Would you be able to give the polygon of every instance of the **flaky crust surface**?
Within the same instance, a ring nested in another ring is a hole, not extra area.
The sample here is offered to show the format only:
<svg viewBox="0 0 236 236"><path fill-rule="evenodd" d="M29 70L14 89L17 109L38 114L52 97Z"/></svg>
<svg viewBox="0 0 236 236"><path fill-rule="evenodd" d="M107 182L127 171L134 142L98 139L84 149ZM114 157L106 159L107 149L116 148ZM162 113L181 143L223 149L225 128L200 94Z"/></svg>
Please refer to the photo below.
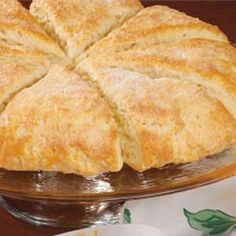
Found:
<svg viewBox="0 0 236 236"><path fill-rule="evenodd" d="M10 45L4 42L0 42L0 103L0 111L2 111L8 102L19 92L26 87L30 86L46 75L50 68L54 63L60 63L56 57L45 54L40 51L27 47L20 45Z"/></svg>
<svg viewBox="0 0 236 236"><path fill-rule="evenodd" d="M216 98L220 100L232 115L236 118L236 48L228 43L204 39L192 39L178 42L154 45L149 47L146 49L141 47L122 52L117 53L98 60L92 58L92 57L85 60L79 65L80 70L92 74L96 67L106 66L127 69L145 74L157 79L162 77L175 78L184 81L189 81L193 83L198 84L209 90Z"/></svg>
<svg viewBox="0 0 236 236"><path fill-rule="evenodd" d="M110 31L116 27L120 26L122 22L129 18L142 8L141 3L137 0L60 0L56 1L52 0L34 0L30 8L31 13L36 18L52 37L58 41L58 42L72 60L76 58L91 45L106 35Z"/></svg>
<svg viewBox="0 0 236 236"><path fill-rule="evenodd" d="M165 6L154 6L145 8L136 15L124 23L123 26L112 32L89 49L87 53L81 56L81 60L89 56L96 56L103 54L105 55L120 51L124 51L139 46L147 47L151 45L156 44L194 38L203 38L228 42L227 37L220 31L218 27L206 23L196 18L189 16L184 13L178 11Z"/></svg>
<svg viewBox="0 0 236 236"><path fill-rule="evenodd" d="M165 6L156 6L144 9L137 0L67 0L34 0L31 6L31 12L36 20L15 0L10 0L6 12L7 0L2 0L0 14L0 83L0 167L12 170L25 171L57 171L89 176L111 171L120 171L124 162L135 170L140 172L153 168L158 168L170 163L176 164L196 161L203 157L216 154L236 144L236 49L228 41L227 37L216 27ZM54 38L69 57L68 59L54 41L41 29L43 28Z"/></svg>
<svg viewBox="0 0 236 236"><path fill-rule="evenodd" d="M103 68L97 68L91 75L91 79L95 80L99 85L103 92L116 109L122 136L123 157L126 163L134 169L138 171L142 171L154 167L160 167L170 163L183 163L198 160L202 157L218 153L231 145L235 142L236 128L236 124L235 120L222 104L202 87L187 81L183 81L176 79L163 77L155 79L142 74L121 69L113 68Z"/></svg>
<svg viewBox="0 0 236 236"><path fill-rule="evenodd" d="M0 165L3 167L18 170L40 170L61 171L65 173L75 173L83 175L94 175L106 171L118 171L122 166L122 162L120 151L119 137L113 115L109 107L99 94L96 89L83 80L76 74L65 68L57 66L50 71L48 75L39 82L30 88L24 90L11 101L1 115L0 120L0 141L1 145L0 158Z"/></svg>
<svg viewBox="0 0 236 236"><path fill-rule="evenodd" d="M0 39L11 44L21 44L32 47L37 48L47 53L53 54L63 58L64 54L57 44L50 38L25 8L16 0L1 0L0 5Z"/></svg>

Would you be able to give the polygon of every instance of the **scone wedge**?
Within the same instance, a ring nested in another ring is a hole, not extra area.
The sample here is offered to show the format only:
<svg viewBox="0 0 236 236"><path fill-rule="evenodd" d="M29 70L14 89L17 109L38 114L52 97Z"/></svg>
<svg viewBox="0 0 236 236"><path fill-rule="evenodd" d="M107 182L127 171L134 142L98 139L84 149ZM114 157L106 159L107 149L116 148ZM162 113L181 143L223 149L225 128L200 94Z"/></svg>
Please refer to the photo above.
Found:
<svg viewBox="0 0 236 236"><path fill-rule="evenodd" d="M205 89L191 82L166 77L154 79L139 73L117 68L97 68L90 78L96 82L110 102L117 117L119 117L118 122L121 135L123 156L125 163L137 171L141 172L154 167L158 168L170 163L176 164L190 162L198 160L203 157L215 154L231 147L236 140L236 121L223 105Z"/></svg>
<svg viewBox="0 0 236 236"><path fill-rule="evenodd" d="M169 42L179 41L188 39L197 38L209 39L214 40L227 42L228 40L224 33L220 31L218 27L211 25L193 17L187 15L181 12L165 6L156 5L151 7L145 8L136 15L127 21L119 28L113 31L106 37L101 40L91 47L86 53L81 56L80 61L87 57L93 56L98 57L98 56L105 57L106 54L110 54L121 51L126 51L126 50L141 46L147 48L151 45Z"/></svg>
<svg viewBox="0 0 236 236"><path fill-rule="evenodd" d="M122 168L123 161L121 157L120 141L116 123L111 110L107 103L100 95L96 88L80 78L77 74L64 67L59 66L55 66L44 78L30 88L25 89L14 98L8 105L0 117L0 166L7 169L23 171L28 170L36 171L40 170L47 171L58 171L66 173L74 173L86 176L94 175L105 172L114 171L118 171Z"/></svg>
<svg viewBox="0 0 236 236"><path fill-rule="evenodd" d="M105 66L117 68L121 68L142 73L149 76L154 79L165 77L187 81L201 86L206 89L221 102L236 119L236 48L228 43L205 39L192 39L175 42L166 43L150 46L148 48L140 47L111 55L104 58L102 57L98 59L92 57L85 60L78 66L80 70L92 74L96 67L101 66Z"/></svg>
<svg viewBox="0 0 236 236"><path fill-rule="evenodd" d="M126 20L143 8L142 4L137 0L64 0L34 0L30 7L30 12L44 28L60 45L71 59L75 59L93 44L107 34L113 29L121 25Z"/></svg>
<svg viewBox="0 0 236 236"><path fill-rule="evenodd" d="M54 63L62 63L58 58L41 52L37 50L23 46L17 45L19 46L10 45L6 43L0 41L0 104L0 112L4 109L8 102L19 92L23 89L35 83L39 80L46 75L50 68Z"/></svg>
<svg viewBox="0 0 236 236"><path fill-rule="evenodd" d="M125 162L137 171L142 171L154 167L159 167L169 163L181 163L194 161L206 156L215 154L234 145L236 141L236 79L235 75L236 67L236 49L228 43L206 39L192 39L176 42L170 42L147 47L141 46L133 49L112 54L98 60L92 57L85 60L79 65L79 72L97 83L103 92L107 96L120 118L120 125L122 132L122 144Z"/></svg>
<svg viewBox="0 0 236 236"><path fill-rule="evenodd" d="M40 26L29 12L28 10L23 7L19 1L15 0L0 0L0 41L3 41L9 44L18 45L24 45L33 48L39 49L43 52L55 55L59 57L64 57L65 55L56 42L51 39Z"/></svg>

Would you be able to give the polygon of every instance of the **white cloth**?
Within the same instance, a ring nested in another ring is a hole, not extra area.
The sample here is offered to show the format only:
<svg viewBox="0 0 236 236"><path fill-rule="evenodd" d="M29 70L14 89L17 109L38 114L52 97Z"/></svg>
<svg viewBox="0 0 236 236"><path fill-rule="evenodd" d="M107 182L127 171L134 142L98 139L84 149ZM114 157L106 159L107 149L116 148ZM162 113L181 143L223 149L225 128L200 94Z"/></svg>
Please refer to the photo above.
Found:
<svg viewBox="0 0 236 236"><path fill-rule="evenodd" d="M153 236L151 235L160 236L201 236L202 232L195 230L191 228L183 211L184 208L191 212L196 212L207 209L220 210L228 214L236 217L236 176L219 182L195 189L158 197L132 201L128 201L123 209L128 209L129 214L128 219L131 219L131 225L101 226L93 228L70 232L60 236L76 236L80 235L87 236L111 236L109 235L118 236ZM236 236L236 231L229 235L232 236ZM123 214L123 218L125 218L125 214Z"/></svg>
<svg viewBox="0 0 236 236"><path fill-rule="evenodd" d="M202 233L191 228L183 212L183 208L185 208L191 212L197 212L204 209L211 209L215 210L218 209L228 214L236 217L236 176L219 182L195 189L158 197L140 200L131 201L127 202L126 207L131 212L131 224L144 224L156 227L162 231L168 236L200 236ZM236 233L232 233L231 235L236 235Z"/></svg>
<svg viewBox="0 0 236 236"><path fill-rule="evenodd" d="M112 226L101 226L75 231L74 231L59 235L57 236L138 236L164 236L160 231L155 228L149 226L143 225L134 225L136 226L130 225L114 225Z"/></svg>

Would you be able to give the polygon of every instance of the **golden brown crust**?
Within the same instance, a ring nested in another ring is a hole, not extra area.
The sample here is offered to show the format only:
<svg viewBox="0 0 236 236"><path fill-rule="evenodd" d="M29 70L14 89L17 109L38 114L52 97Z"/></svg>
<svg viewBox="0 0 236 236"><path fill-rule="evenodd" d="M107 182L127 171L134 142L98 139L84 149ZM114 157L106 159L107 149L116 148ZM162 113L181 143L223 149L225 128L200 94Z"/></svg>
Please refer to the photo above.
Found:
<svg viewBox="0 0 236 236"><path fill-rule="evenodd" d="M32 60L32 62L36 61L40 61L43 63L45 60L45 63L51 62L51 64L67 65L71 65L72 67L72 63L65 57L58 57L54 55L43 52L41 50L30 47L28 47L24 45L20 45L10 44L4 41L0 41L0 57L1 59L12 58L12 60L24 60L26 57L28 60Z"/></svg>
<svg viewBox="0 0 236 236"><path fill-rule="evenodd" d="M141 11L135 16L123 24L123 26L112 32L89 49L87 53L81 56L81 60L87 56L95 56L103 54L110 54L115 52L122 51L138 46L142 46L146 47L150 45L161 43L194 38L203 38L228 42L227 37L215 26L203 22L196 18L194 18L183 13L165 6L157 6L146 8Z"/></svg>
<svg viewBox="0 0 236 236"><path fill-rule="evenodd" d="M47 53L53 54L60 57L64 57L64 54L57 44L50 38L48 36L26 9L16 0L2 0L0 3L0 39L11 44L22 44L31 47L37 48Z"/></svg>
<svg viewBox="0 0 236 236"><path fill-rule="evenodd" d="M50 68L53 63L60 63L56 57L45 54L37 50L20 45L10 45L4 42L0 42L0 97L0 111L2 111L6 105L16 93L20 92L23 89L31 85L44 76Z"/></svg>
<svg viewBox="0 0 236 236"><path fill-rule="evenodd" d="M76 68L83 78L67 67L56 66L51 70L52 64L67 64L68 62L48 54L53 53L60 57L64 55L57 45L46 34L27 11L15 0L3 0L0 4L0 65L0 158L0 167L13 170L29 170L58 171L88 176L110 171L120 171L124 161L135 170L142 171L155 167L161 167L169 163L183 163L198 160L202 157L218 153L236 143L236 49L228 43L226 36L216 27L167 7L157 6L145 9L86 51L92 44L140 10L143 6L136 0L57 0L35 0L31 6L31 12L50 34L57 39L74 63L83 60Z"/></svg>
<svg viewBox="0 0 236 236"><path fill-rule="evenodd" d="M43 52L40 50L30 47L23 45L8 44L7 42L3 41L0 40L0 58L4 58L11 57L14 59L18 59L26 57L30 58L34 58L36 60L42 58L50 58L51 60L60 63L57 61L64 60L60 58L53 55L48 54Z"/></svg>
<svg viewBox="0 0 236 236"><path fill-rule="evenodd" d="M117 110L117 115L120 115L121 126L123 154L124 161L135 170L139 171L143 171L153 167L160 167L170 163L183 163L198 160L202 157L215 154L231 146L236 140L236 121L218 100L208 94L206 90L192 83L168 78L153 79L144 75L120 69L110 68L99 68L93 75L93 79L96 80L103 92Z"/></svg>
<svg viewBox="0 0 236 236"><path fill-rule="evenodd" d="M236 48L227 43L226 43L203 39L193 39L184 41L157 45L151 46L146 49L142 48L138 48L124 52L121 52L107 57L103 59L102 57L98 60L92 59L87 59L78 67L90 73L99 65L128 69L146 74L154 78L167 77L190 81L196 84L199 84L213 93L216 98L220 100L236 119L236 77L235 73L236 69Z"/></svg>
<svg viewBox="0 0 236 236"><path fill-rule="evenodd" d="M91 45L106 35L110 31L121 24L125 20L133 15L143 7L138 0L103 0L105 1L97 0L60 0L56 1L52 0L34 0L30 8L31 13L54 39L56 39L61 46L71 59L75 59L85 50Z"/></svg>
<svg viewBox="0 0 236 236"><path fill-rule="evenodd" d="M122 166L119 138L115 121L112 112L106 103L95 89L85 81L81 80L79 76L67 69L57 66L50 71L48 75L39 82L30 88L24 90L11 101L1 115L0 122L0 141L1 145L0 154L0 166L8 169L21 170L30 170L61 171L65 173L75 173L83 175L93 175L110 171L118 171Z"/></svg>
<svg viewBox="0 0 236 236"><path fill-rule="evenodd" d="M146 48L142 46L129 50L104 57L95 58L91 57L80 63L79 68L80 73L84 73L97 82L103 91L115 105L123 123L123 150L125 162L137 171L143 171L152 167L159 167L169 163L182 163L197 160L201 157L217 153L231 146L236 140L236 96L236 79L235 75L236 67L236 49L228 43L203 39L192 39L183 41L150 46Z"/></svg>

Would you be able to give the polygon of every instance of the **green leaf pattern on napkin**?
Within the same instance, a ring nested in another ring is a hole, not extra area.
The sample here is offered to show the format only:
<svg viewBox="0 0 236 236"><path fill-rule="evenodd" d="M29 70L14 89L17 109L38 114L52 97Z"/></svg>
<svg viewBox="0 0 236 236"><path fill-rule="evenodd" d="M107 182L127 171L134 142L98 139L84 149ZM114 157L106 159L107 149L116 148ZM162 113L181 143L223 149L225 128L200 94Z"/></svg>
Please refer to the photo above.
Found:
<svg viewBox="0 0 236 236"><path fill-rule="evenodd" d="M131 213L129 209L125 208L124 210L123 219L124 223L129 224L131 224Z"/></svg>
<svg viewBox="0 0 236 236"><path fill-rule="evenodd" d="M189 224L192 228L203 232L202 236L227 236L231 234L232 232L236 231L236 217L231 216L219 210L212 210L208 209L202 210L196 213L192 213L184 209L184 213L188 220Z"/></svg>

